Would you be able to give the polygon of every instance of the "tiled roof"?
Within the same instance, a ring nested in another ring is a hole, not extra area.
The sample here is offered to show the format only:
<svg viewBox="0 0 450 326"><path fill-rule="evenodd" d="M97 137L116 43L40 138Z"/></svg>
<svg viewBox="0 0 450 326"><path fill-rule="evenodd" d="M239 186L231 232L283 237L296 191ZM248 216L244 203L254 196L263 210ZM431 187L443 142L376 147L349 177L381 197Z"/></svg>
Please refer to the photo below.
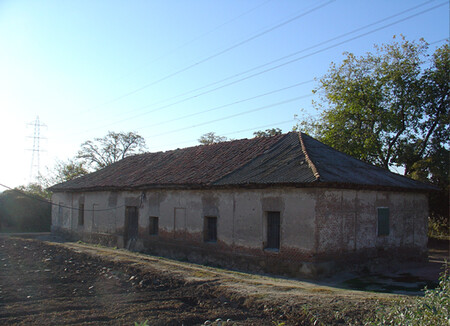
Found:
<svg viewBox="0 0 450 326"><path fill-rule="evenodd" d="M270 137L237 140L209 145L204 145L163 152L147 153L128 157L101 170L79 178L53 186L49 190L58 191L120 190L133 189L182 187L191 188L254 185L254 186L275 185L293 185L297 186L339 184L354 187L360 186L400 188L414 190L429 190L435 188L365 163L333 149L302 133L292 133Z"/></svg>
<svg viewBox="0 0 450 326"><path fill-rule="evenodd" d="M397 188L431 190L438 190L434 186L420 182L398 174L390 172L385 169L366 163L334 149L305 134L301 134L300 139L306 149L309 158L317 172L319 182L330 184L350 184L366 186L377 186Z"/></svg>

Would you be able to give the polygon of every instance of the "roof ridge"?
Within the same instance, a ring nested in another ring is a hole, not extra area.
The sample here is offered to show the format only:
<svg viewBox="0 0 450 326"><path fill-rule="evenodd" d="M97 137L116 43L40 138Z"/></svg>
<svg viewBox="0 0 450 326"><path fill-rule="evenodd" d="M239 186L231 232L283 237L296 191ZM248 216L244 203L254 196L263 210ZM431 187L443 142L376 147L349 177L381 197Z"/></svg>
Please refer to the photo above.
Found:
<svg viewBox="0 0 450 326"><path fill-rule="evenodd" d="M265 138L278 137L279 139L268 147L267 149L257 155L253 158L247 162L246 162L225 174L216 180L211 181L210 184L214 184L227 177L235 173L250 164L258 158L266 153L271 150L285 138L290 134L288 133L284 134L267 137L255 137L251 139L251 140L259 138Z"/></svg>
<svg viewBox="0 0 450 326"><path fill-rule="evenodd" d="M302 151L305 156L305 158L315 177L317 182L320 178L320 175L317 168L313 162L310 158L305 145L302 137L303 133L301 132L299 132L299 140L301 145Z"/></svg>

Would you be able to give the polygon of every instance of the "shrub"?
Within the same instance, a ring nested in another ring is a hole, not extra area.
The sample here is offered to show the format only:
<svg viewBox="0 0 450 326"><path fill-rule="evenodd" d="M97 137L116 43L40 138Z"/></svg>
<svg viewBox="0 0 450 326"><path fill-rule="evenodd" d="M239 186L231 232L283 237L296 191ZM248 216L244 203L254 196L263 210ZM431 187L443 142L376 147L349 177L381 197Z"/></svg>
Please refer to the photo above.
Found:
<svg viewBox="0 0 450 326"><path fill-rule="evenodd" d="M430 217L428 221L428 237L431 238L438 238L436 239L443 238L448 238L450 235L449 221L443 217Z"/></svg>
<svg viewBox="0 0 450 326"><path fill-rule="evenodd" d="M424 296L419 298L415 302L407 304L406 299L391 307L383 307L377 314L374 320L365 324L368 325L405 325L418 326L433 325L438 326L443 325L450 326L450 278L446 264L445 272L440 275L438 288L430 290L425 287Z"/></svg>

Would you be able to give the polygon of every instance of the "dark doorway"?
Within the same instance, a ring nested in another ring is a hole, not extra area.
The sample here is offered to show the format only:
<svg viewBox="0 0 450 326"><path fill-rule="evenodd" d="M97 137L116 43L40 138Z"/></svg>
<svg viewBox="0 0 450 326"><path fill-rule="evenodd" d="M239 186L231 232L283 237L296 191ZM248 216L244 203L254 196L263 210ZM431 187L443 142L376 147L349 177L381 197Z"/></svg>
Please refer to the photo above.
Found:
<svg viewBox="0 0 450 326"><path fill-rule="evenodd" d="M280 247L280 212L267 212L267 244L266 249L279 249Z"/></svg>
<svg viewBox="0 0 450 326"><path fill-rule="evenodd" d="M138 236L138 211L136 206L126 206L125 213L124 237L124 244L126 248L130 248L131 246L131 242L135 242Z"/></svg>
<svg viewBox="0 0 450 326"><path fill-rule="evenodd" d="M204 241L207 242L217 242L217 217L205 217L204 222Z"/></svg>

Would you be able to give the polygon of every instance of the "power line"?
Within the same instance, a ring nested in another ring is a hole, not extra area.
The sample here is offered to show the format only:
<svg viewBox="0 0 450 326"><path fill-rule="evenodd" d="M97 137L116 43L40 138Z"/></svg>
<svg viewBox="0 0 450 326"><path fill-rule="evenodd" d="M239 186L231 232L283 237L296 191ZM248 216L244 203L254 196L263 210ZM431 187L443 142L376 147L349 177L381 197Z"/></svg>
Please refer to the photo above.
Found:
<svg viewBox="0 0 450 326"><path fill-rule="evenodd" d="M449 40L448 38L444 38L439 40L438 40L428 44L431 45L432 45L443 42L444 41L448 42Z"/></svg>
<svg viewBox="0 0 450 326"><path fill-rule="evenodd" d="M426 9L414 14L398 20L389 24L376 28L372 30L335 44L296 59L292 60L271 68L264 70L269 71L288 64L290 63L312 55L326 50L348 42L367 35L375 32L390 26L394 25L422 14L432 10L443 6L448 3L444 2L433 7ZM170 131L155 135L149 137L157 137L179 131L193 128L207 124L215 122L232 118L240 115L265 109L276 105L294 101L303 97L297 97L288 100L266 106L232 115L224 118L212 120L192 126ZM314 94L302 96L304 97L313 95ZM262 72L256 73L261 74Z"/></svg>
<svg viewBox="0 0 450 326"><path fill-rule="evenodd" d="M256 130L262 128L273 127L290 122L294 122L295 121L293 119L285 120L285 121L275 122L270 124L258 126L250 128L240 130L231 132L229 133L223 134L223 136L227 136L244 132ZM190 143L194 141L198 141L198 139L194 139L182 142L172 143L165 146L170 146L188 143Z"/></svg>
<svg viewBox="0 0 450 326"><path fill-rule="evenodd" d="M177 75L195 67L232 50L247 43L256 39L281 27L286 25L307 15L330 4L337 0L330 0L313 8L305 12L303 12L293 17L275 25L246 39L213 54L194 63L176 71L147 84L122 95L115 98L101 105L101 106L113 103L119 100L139 92L149 87L166 80Z"/></svg>
<svg viewBox="0 0 450 326"><path fill-rule="evenodd" d="M317 54L370 34L420 15L441 6L446 3L441 3L441 4L406 17L388 24L358 35L349 39L342 41L312 53L299 57L281 64L250 75L220 86L180 100L154 109L141 114L126 118L107 125L103 125L102 127L106 127L143 116L172 106L215 91L268 72ZM255 70L262 68L304 52L311 50L320 46L370 27L399 16L435 1L436 0L430 0L395 14L345 33L316 44L307 48L300 50L258 66L252 68L245 71L206 85L152 104L141 107L137 111L150 107L152 105L182 96L220 83L225 81L248 73Z"/></svg>
<svg viewBox="0 0 450 326"><path fill-rule="evenodd" d="M308 95L304 95L295 97L275 103L274 103L253 109L238 113L224 117L208 121L194 125L188 127L180 128L166 132L149 136L150 137L157 137L177 132L197 127L209 124L216 122L225 120L250 113L259 111L270 108L276 106L288 103L309 97L313 96L315 94L306 94Z"/></svg>
<svg viewBox="0 0 450 326"><path fill-rule="evenodd" d="M270 95L289 89L313 82L315 80L307 80L309 81L305 81L291 85L278 89L254 96L240 100L229 103L215 107L205 110L193 113L176 118L168 120L162 122L147 126L148 127L159 126L168 123L176 121L195 116L205 113L217 110L234 105L249 101L255 99Z"/></svg>
<svg viewBox="0 0 450 326"><path fill-rule="evenodd" d="M250 78L273 70L300 60L319 53L323 52L327 50L341 45L370 34L386 28L404 21L420 15L435 9L442 6L446 4L446 1L435 6L421 11L380 27L371 30L367 32L363 33L342 41L308 54L291 60L273 67L264 70L245 77L232 82L221 86L209 91L208 92L222 88ZM152 137L156 137L187 129L218 121L222 119L216 119L208 122L188 127L151 136ZM249 111L244 111L247 113L255 111L254 109ZM151 127L148 125L140 128L144 128ZM237 115L233 115L226 118L233 117ZM156 111L154 110L147 113L154 112ZM425 2L429 3L430 1ZM257 109L261 110L262 108ZM271 105L271 107L275 105ZM158 108L158 110L162 108ZM240 113L239 115L244 113Z"/></svg>
<svg viewBox="0 0 450 326"><path fill-rule="evenodd" d="M150 127L157 126L176 121L195 116L205 113L217 110L234 105L249 101L255 99L270 95L289 89L303 85L309 83L314 82L314 80L308 80L304 81L278 89L267 92L261 94L229 103L201 111L168 120L150 125L147 125L146 128ZM155 110L140 115L138 116L142 116L157 111ZM136 116L121 121L121 122L135 118ZM162 107L158 109L164 109Z"/></svg>
<svg viewBox="0 0 450 326"><path fill-rule="evenodd" d="M436 0L430 0L423 3L398 13L364 26L338 36L319 43L307 48L294 52L290 54L266 63L236 74L230 76L220 80L186 92L145 106L138 109L137 111L147 108L154 105L186 95L217 84L242 75L264 67L279 61L286 59L295 55L320 46L330 42L337 39L341 38L354 33L361 30L372 26L378 24L382 22L396 17L425 5ZM195 95L184 100L188 100L213 91L217 90L219 88L215 88L206 92ZM170 105L181 103L180 102L176 102ZM228 84L223 86L225 87L231 84Z"/></svg>
<svg viewBox="0 0 450 326"><path fill-rule="evenodd" d="M127 77L141 70L143 66L147 67L152 64L179 50L216 31L225 26L254 11L274 0L267 0L254 7L225 22L220 24L208 31L198 36L193 38L186 42L170 50L165 52L161 55L149 63L142 65L126 75L121 77L120 79Z"/></svg>

